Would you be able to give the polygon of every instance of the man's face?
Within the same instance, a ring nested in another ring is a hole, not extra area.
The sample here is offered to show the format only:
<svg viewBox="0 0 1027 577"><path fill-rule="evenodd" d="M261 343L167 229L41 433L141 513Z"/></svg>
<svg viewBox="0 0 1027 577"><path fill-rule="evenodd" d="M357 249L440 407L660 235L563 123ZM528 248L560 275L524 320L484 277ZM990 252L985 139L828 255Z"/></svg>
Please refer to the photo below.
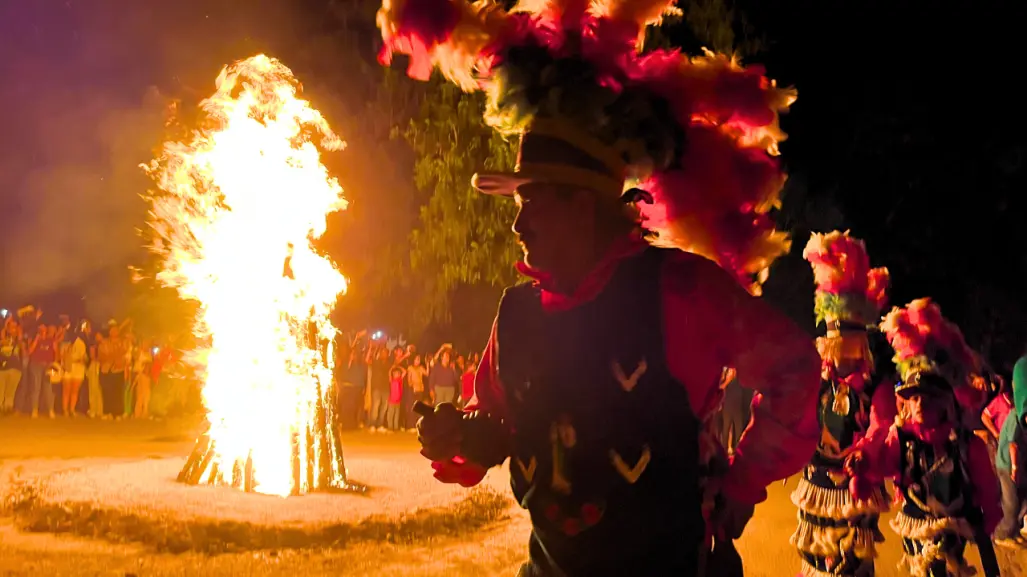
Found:
<svg viewBox="0 0 1027 577"><path fill-rule="evenodd" d="M513 197L519 209L513 228L524 253L524 262L535 269L547 272L558 271L565 267L569 259L576 258L581 252L580 247L586 243L590 246L594 243L594 200L591 193L569 189L561 186L537 183L531 183L520 186Z"/></svg>
<svg viewBox="0 0 1027 577"><path fill-rule="evenodd" d="M910 421L917 424L930 427L938 425L942 420L944 412L943 405L943 400L936 396L932 395L928 395L914 394L906 401L905 405Z"/></svg>

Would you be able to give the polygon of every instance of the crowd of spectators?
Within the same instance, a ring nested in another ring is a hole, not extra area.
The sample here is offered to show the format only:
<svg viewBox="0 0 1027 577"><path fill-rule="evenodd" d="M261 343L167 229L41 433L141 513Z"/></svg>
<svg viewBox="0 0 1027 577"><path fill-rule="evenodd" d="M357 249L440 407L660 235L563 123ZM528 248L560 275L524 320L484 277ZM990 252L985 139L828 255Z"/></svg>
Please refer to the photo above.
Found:
<svg viewBox="0 0 1027 577"><path fill-rule="evenodd" d="M195 383L190 384L187 379L170 378L170 370L180 357L171 341L136 334L132 320L110 320L101 328L95 328L90 320L83 319L73 323L68 315L47 316L40 308L30 305L15 312L3 311L3 325L0 331L0 413L7 415L26 415L32 418L88 416L99 419L121 420L127 418L147 419L189 410L195 406Z"/></svg>
<svg viewBox="0 0 1027 577"><path fill-rule="evenodd" d="M465 406L473 394L474 375L480 358L479 353L459 354L451 344L445 344L433 352L422 353L415 344L388 342L382 334L361 331L341 338L336 348L335 377L337 385L336 410L342 429L365 428L372 432L413 431L418 417L413 411L415 400L429 403L452 402Z"/></svg>

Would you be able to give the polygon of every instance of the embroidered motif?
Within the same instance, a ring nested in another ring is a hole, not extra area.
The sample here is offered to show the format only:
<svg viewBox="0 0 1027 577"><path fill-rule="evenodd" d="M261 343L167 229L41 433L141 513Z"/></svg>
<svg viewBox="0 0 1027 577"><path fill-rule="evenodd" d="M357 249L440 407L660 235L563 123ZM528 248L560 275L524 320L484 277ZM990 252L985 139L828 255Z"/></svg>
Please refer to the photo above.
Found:
<svg viewBox="0 0 1027 577"><path fill-rule="evenodd" d="M621 456L615 451L610 452L611 458L613 465L620 475L630 484L634 484L639 478L645 470L651 459L651 454L650 449L647 444L643 449L642 454L634 466L629 468Z"/></svg>
<svg viewBox="0 0 1027 577"><path fill-rule="evenodd" d="M631 392L637 385L640 378L647 370L647 361L643 358L638 364L630 377L626 376L619 362L615 361L611 362L612 371L614 376L626 392Z"/></svg>
<svg viewBox="0 0 1027 577"><path fill-rule="evenodd" d="M572 489L569 477L569 464L567 459L569 451L576 445L576 433L567 414L563 414L550 426L550 440L552 447L552 457L553 469L551 486L554 491L564 494L570 494Z"/></svg>
<svg viewBox="0 0 1027 577"><path fill-rule="evenodd" d="M529 484L533 482L534 475L537 467L537 461L535 457L531 457L527 466L519 458L515 458L515 461L522 475Z"/></svg>
<svg viewBox="0 0 1027 577"><path fill-rule="evenodd" d="M572 537L598 524L602 518L605 511L605 503L584 503L577 511L569 512L556 503L549 504L544 510L545 517L565 535Z"/></svg>

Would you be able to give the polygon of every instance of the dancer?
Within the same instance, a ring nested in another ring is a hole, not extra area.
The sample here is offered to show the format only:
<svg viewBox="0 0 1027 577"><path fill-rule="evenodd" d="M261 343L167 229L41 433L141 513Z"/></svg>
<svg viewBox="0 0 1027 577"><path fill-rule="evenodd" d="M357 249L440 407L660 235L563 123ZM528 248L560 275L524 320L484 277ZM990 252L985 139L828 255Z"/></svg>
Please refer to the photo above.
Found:
<svg viewBox="0 0 1027 577"><path fill-rule="evenodd" d="M798 528L791 540L802 558L802 575L809 577L847 576L870 576L874 574L875 543L884 539L878 528L878 517L887 507L887 496L883 485L876 488L871 498L856 504L849 495L849 478L844 469L845 459L863 437L873 434L886 434L896 414L894 390L890 383L880 386L871 378L875 366L867 335L868 327L874 327L885 304L889 276L886 268L871 269L863 242L838 230L825 235L813 233L802 255L812 266L816 283L815 310L817 322L826 324L826 336L817 339L817 347L823 361L818 410L821 433L820 442L811 462L804 471L791 498L798 508Z"/></svg>
<svg viewBox="0 0 1027 577"><path fill-rule="evenodd" d="M903 540L902 567L915 577L963 577L976 574L963 555L967 542L977 541L987 577L998 575L989 537L1002 517L999 487L985 443L976 436L961 417L958 390L969 386L976 359L957 327L942 317L939 307L926 298L892 310L880 325L895 350L894 360L901 376L895 392L901 400L899 415L886 436L867 439L850 458L850 469L855 473L849 488L858 502L876 499L879 485L888 477L894 480L902 504L890 526Z"/></svg>
<svg viewBox="0 0 1027 577"><path fill-rule="evenodd" d="M741 533L755 505L766 498L765 485L799 471L814 450L818 434L815 410L820 361L808 336L779 312L738 285L756 290L770 263L789 248L787 236L775 231L767 212L776 204L784 176L772 155L781 137L776 116L795 98L753 69L745 69L728 57L711 54L693 59L673 50L639 54L636 41L672 1L561 1L524 3L511 14L493 4L443 0L386 1L378 15L387 49L411 55L411 75L427 79L434 65L466 90L488 90L486 121L505 135L520 136L517 169L511 173L480 173L473 182L482 193L512 197L520 209L514 227L525 253L517 268L534 282L506 290L465 411L445 402L418 422L420 441L440 480L472 485L509 457L514 496L531 514L532 532L522 576L586 576L739 574L741 561L717 559ZM723 475L701 479L698 425L720 403L723 369L734 369L742 386L757 387L751 421ZM699 486L718 494L710 518L713 539L706 541ZM651 248L642 230L642 218L658 244L692 252Z"/></svg>

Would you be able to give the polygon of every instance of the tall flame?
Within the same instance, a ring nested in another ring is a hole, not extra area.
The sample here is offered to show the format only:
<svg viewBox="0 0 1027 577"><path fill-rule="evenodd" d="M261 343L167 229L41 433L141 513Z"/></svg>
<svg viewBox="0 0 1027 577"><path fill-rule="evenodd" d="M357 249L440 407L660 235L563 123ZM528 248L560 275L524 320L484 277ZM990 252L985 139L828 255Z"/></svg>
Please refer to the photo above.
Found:
<svg viewBox="0 0 1027 577"><path fill-rule="evenodd" d="M157 279L199 305L193 330L201 347L189 357L201 370L204 380L202 395L211 427L209 432L218 469L227 473L250 459L257 492L284 496L312 489L304 478L297 488L291 464L297 453L303 462L324 458L321 450L296 450L295 443L308 444L319 400L326 397L334 365L331 347L335 331L328 318L347 282L330 260L318 254L312 245L326 230L326 215L347 207L340 186L321 162L319 148L335 152L345 146L318 111L296 94L300 87L290 70L278 60L259 54L225 67L217 79L215 93L200 104L205 119L185 142L166 142L159 157L143 167L160 188L148 197L152 204L150 223L156 239L152 248L163 260Z"/></svg>

